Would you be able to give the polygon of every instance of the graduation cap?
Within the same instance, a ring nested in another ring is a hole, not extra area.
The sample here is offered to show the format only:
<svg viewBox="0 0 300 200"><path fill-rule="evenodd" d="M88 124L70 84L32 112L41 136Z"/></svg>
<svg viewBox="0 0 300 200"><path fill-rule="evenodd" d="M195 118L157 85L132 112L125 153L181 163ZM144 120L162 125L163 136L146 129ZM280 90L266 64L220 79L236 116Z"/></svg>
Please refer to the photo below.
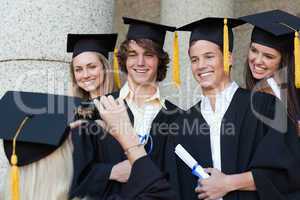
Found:
<svg viewBox="0 0 300 200"><path fill-rule="evenodd" d="M191 31L190 44L194 41L201 40L206 40L215 43L223 49L224 61L224 68L225 72L229 72L229 52L232 52L233 48L233 33L232 29L235 27L245 23L245 22L237 19L231 18L208 17L191 23L183 26L177 29L183 31Z"/></svg>
<svg viewBox="0 0 300 200"><path fill-rule="evenodd" d="M297 88L300 88L300 47L299 36L298 32L300 28L300 18L283 11L279 10L273 10L245 16L238 18L251 24L255 26L252 32L251 41L260 44L276 49L280 51L284 51L294 48L295 68L295 84ZM294 44L293 41L293 35L294 37Z"/></svg>
<svg viewBox="0 0 300 200"><path fill-rule="evenodd" d="M155 23L137 19L135 19L127 17L123 17L123 20L124 24L128 24L129 26L127 37L128 40L143 39L149 39L155 42L161 46L162 47L163 47L165 39L166 32L169 31L174 32L176 29L176 27L168 26Z"/></svg>
<svg viewBox="0 0 300 200"><path fill-rule="evenodd" d="M128 24L129 26L127 37L128 40L143 39L149 39L155 42L162 48L163 48L165 39L165 36L167 31L174 32L176 29L176 27L159 24L142 20L130 18L128 17L123 17L123 20L124 24ZM178 36L176 32L175 33L174 37L173 52L173 76L173 80L177 88L180 84L180 76L179 59L178 40Z"/></svg>
<svg viewBox="0 0 300 200"><path fill-rule="evenodd" d="M91 51L97 52L103 54L107 59L108 57L109 52L115 51L114 50L117 39L117 34L68 34L67 39L67 52L73 52L73 58L82 52Z"/></svg>
<svg viewBox="0 0 300 200"><path fill-rule="evenodd" d="M73 119L73 111L75 106L79 105L80 99L76 98L58 95L24 92L8 91L2 98L0 101L0 110L3 112L0 116L0 120L2 124L0 127L0 136L4 141L4 150L6 155L12 166L12 172L13 196L19 196L18 185L18 176L19 178L18 166L22 166L30 164L39 160L47 156L57 149L65 140L67 137L69 128L68 127L69 122Z"/></svg>

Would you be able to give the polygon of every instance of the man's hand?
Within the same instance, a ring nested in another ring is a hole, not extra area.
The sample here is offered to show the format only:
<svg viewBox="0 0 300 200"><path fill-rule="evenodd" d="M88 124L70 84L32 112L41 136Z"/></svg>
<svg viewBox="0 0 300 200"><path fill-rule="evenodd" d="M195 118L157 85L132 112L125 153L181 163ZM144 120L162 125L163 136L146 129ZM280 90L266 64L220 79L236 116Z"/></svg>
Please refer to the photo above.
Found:
<svg viewBox="0 0 300 200"><path fill-rule="evenodd" d="M198 185L195 190L196 193L198 193L198 199L211 200L216 200L223 197L229 192L232 190L229 186L228 181L228 176L223 173L217 169L213 168L207 168L204 170L212 175L209 178L200 180L200 178L198 181Z"/></svg>

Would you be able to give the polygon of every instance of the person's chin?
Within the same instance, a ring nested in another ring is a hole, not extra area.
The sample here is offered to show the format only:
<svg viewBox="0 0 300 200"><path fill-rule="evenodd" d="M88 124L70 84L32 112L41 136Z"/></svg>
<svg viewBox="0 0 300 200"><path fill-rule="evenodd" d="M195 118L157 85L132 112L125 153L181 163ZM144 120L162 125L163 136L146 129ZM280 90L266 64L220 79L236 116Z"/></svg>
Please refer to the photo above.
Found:
<svg viewBox="0 0 300 200"><path fill-rule="evenodd" d="M266 76L267 76L265 72L261 72L259 73L253 69L251 69L252 76L256 79L259 80L266 78Z"/></svg>
<svg viewBox="0 0 300 200"><path fill-rule="evenodd" d="M199 84L202 89L210 89L214 86L213 85L211 82L207 81L199 81Z"/></svg>
<svg viewBox="0 0 300 200"><path fill-rule="evenodd" d="M86 87L84 90L88 92L95 92L96 90L96 88L94 87Z"/></svg>
<svg viewBox="0 0 300 200"><path fill-rule="evenodd" d="M139 85L148 85L152 83L153 82L145 78L139 78L141 79L136 79L135 82Z"/></svg>
<svg viewBox="0 0 300 200"><path fill-rule="evenodd" d="M254 73L253 76L255 79L260 80L265 78L267 76L263 74L258 74Z"/></svg>

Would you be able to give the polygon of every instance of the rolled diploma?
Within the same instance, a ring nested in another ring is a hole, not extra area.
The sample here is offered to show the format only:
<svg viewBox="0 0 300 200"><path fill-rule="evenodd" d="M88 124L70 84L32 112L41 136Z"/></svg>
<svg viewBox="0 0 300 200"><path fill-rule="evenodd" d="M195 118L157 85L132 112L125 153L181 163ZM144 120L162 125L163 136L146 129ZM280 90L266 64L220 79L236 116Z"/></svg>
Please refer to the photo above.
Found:
<svg viewBox="0 0 300 200"><path fill-rule="evenodd" d="M178 157L186 164L187 164L192 171L193 174L199 178L203 179L211 177L204 171L204 170L201 165L199 165L197 161L186 151L182 145L178 144L175 148L175 152Z"/></svg>

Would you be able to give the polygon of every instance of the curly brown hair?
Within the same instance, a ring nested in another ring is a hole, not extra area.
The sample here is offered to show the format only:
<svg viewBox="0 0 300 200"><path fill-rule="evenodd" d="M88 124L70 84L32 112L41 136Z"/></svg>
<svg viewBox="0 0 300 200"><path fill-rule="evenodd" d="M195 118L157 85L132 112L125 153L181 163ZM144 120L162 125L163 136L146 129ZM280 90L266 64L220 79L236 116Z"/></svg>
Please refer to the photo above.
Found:
<svg viewBox="0 0 300 200"><path fill-rule="evenodd" d="M149 39L135 39L134 41L141 47L145 49L150 52L154 53L158 58L159 62L158 63L157 77L156 81L161 81L165 79L167 71L168 65L170 61L168 53L164 51L162 47L153 41ZM122 44L121 44L117 54L118 61L120 68L123 72L127 73L126 63L128 55L129 49L129 44L131 40L126 39Z"/></svg>

